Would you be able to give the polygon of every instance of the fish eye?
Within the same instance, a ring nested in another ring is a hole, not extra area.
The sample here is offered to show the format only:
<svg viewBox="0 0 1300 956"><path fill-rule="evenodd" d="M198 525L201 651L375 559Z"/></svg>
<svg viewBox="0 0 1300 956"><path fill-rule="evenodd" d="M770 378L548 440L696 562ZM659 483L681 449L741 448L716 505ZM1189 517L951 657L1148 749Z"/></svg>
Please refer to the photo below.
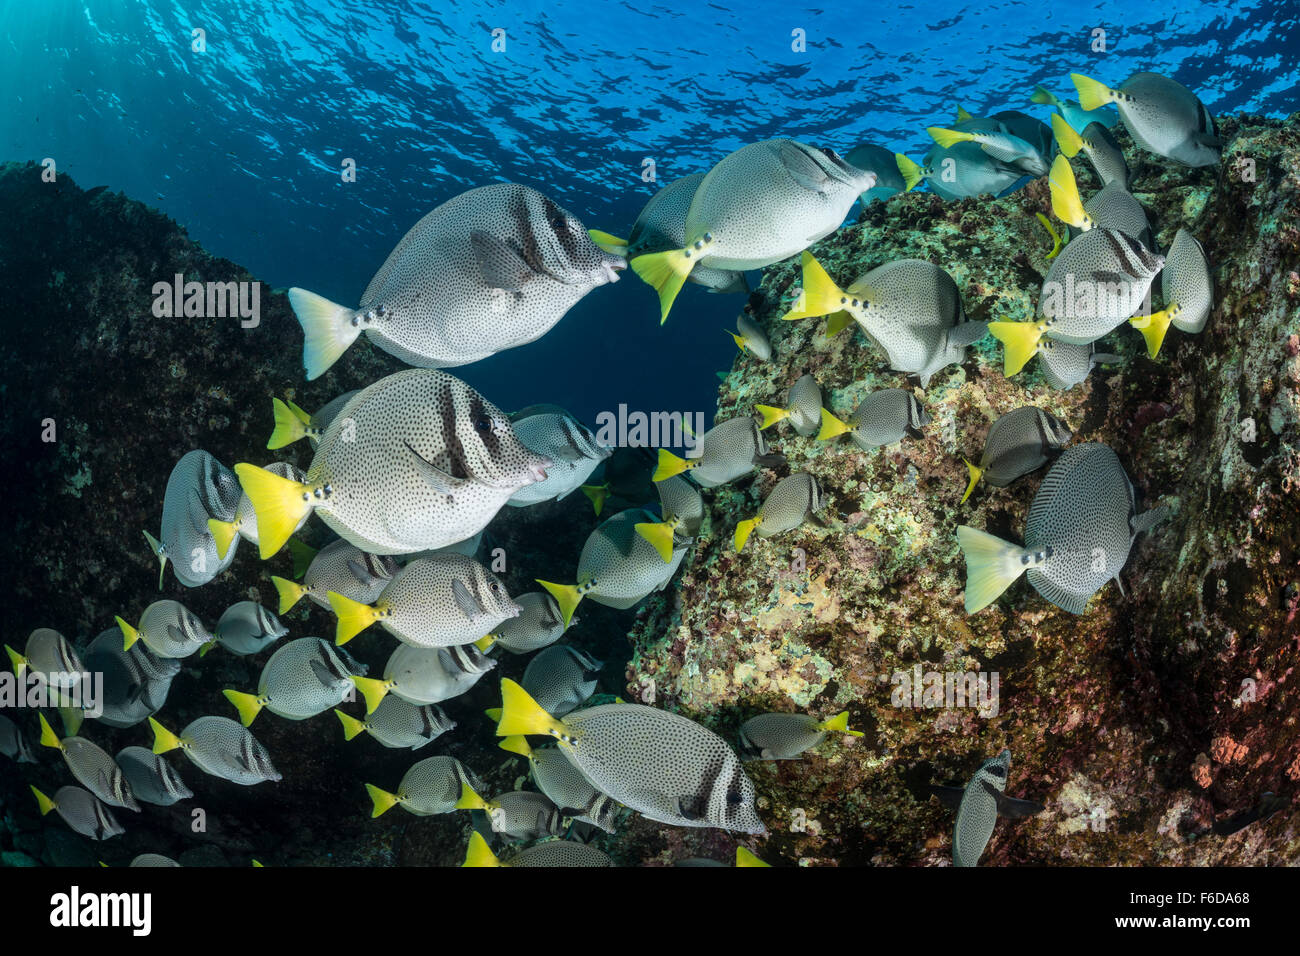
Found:
<svg viewBox="0 0 1300 956"><path fill-rule="evenodd" d="M557 232L563 232L568 230L568 223L566 219L562 217L556 217L551 220L550 226Z"/></svg>
<svg viewBox="0 0 1300 956"><path fill-rule="evenodd" d="M475 429L480 432L488 432L491 428L491 421L485 417L481 417L474 422Z"/></svg>
<svg viewBox="0 0 1300 956"><path fill-rule="evenodd" d="M743 797L739 790L733 788L728 791L726 798L729 805L734 806L738 805L743 802Z"/></svg>
<svg viewBox="0 0 1300 956"><path fill-rule="evenodd" d="M821 152L829 158L836 161L840 161L842 159L835 150L831 148L821 148Z"/></svg>
<svg viewBox="0 0 1300 956"><path fill-rule="evenodd" d="M999 765L995 765L988 768L988 771L995 776L1002 778L1006 777L1006 770Z"/></svg>

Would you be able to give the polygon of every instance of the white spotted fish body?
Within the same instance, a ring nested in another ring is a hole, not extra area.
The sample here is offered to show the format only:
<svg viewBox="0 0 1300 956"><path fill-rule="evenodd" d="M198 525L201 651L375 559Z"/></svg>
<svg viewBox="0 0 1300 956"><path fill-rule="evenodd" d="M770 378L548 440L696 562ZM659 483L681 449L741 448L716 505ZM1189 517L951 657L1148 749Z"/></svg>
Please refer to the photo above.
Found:
<svg viewBox="0 0 1300 956"><path fill-rule="evenodd" d="M435 704L466 694L486 673L496 666L496 662L482 654L473 644L426 648L401 644L390 655L384 671L384 682L389 685L389 692L402 700L415 705Z"/></svg>
<svg viewBox="0 0 1300 956"><path fill-rule="evenodd" d="M42 815L53 809L74 832L97 841L103 840L125 833L124 829L109 810L91 792L75 786L65 786L58 789L52 799L33 787Z"/></svg>
<svg viewBox="0 0 1300 956"><path fill-rule="evenodd" d="M1054 453L1066 445L1073 435L1062 421L1043 409L1028 406L1014 409L1000 416L990 427L978 466L981 477L994 487L1004 487L1043 466Z"/></svg>
<svg viewBox="0 0 1300 956"><path fill-rule="evenodd" d="M235 475L206 451L194 450L183 456L174 467L168 479L164 495L162 520L158 540L146 534L151 547L161 563L159 581L160 589L167 562L171 562L176 579L185 587L197 587L209 582L230 565L235 555L235 547L230 547L222 557L208 523L212 519L225 522L233 520L242 495Z"/></svg>
<svg viewBox="0 0 1300 956"><path fill-rule="evenodd" d="M958 527L958 539L967 560L966 613L974 613L991 603L1022 573L1045 599L1072 614L1083 614L1089 599L1110 579L1117 580L1137 535L1159 523L1168 514L1163 506L1137 515L1133 488L1116 454L1104 444L1092 443L1069 447L1057 460L1040 485L1027 516L1023 548L967 526Z"/></svg>
<svg viewBox="0 0 1300 956"><path fill-rule="evenodd" d="M767 833L754 805L755 790L733 748L711 731L686 717L638 704L610 704L577 710L559 719L545 713L517 683L503 679L503 713L497 729L498 736L545 733L558 738L560 748L598 790L656 822L685 827L709 827L755 834Z"/></svg>
<svg viewBox="0 0 1300 956"><path fill-rule="evenodd" d="M1046 318L1044 335L1067 343L1088 344L1107 334L1139 310L1154 278L1164 264L1164 258L1154 254L1133 237L1111 229L1094 228L1068 243L1052 264L1042 286L1039 309Z"/></svg>
<svg viewBox="0 0 1300 956"><path fill-rule="evenodd" d="M193 796L193 792L186 786L175 769L161 757L144 747L134 746L122 749L116 756L116 761L137 800L154 805L169 806Z"/></svg>
<svg viewBox="0 0 1300 956"><path fill-rule="evenodd" d="M386 748L418 750L454 728L456 724L440 708L430 705L416 705L394 696L386 696L374 711L362 721L336 710L344 726L347 739L351 739L359 733L366 732Z"/></svg>
<svg viewBox="0 0 1300 956"><path fill-rule="evenodd" d="M104 803L116 807L139 811L139 806L120 768L111 755L89 740L74 735L59 740L42 713L39 717L42 730L40 742L44 745L60 751L73 777Z"/></svg>
<svg viewBox="0 0 1300 956"><path fill-rule="evenodd" d="M328 592L333 591L364 604L374 602L401 568L392 556L371 554L340 538L325 546L313 558L300 584L283 578L271 577L281 596L280 613L285 613L302 597L306 597L319 606L329 608Z"/></svg>
<svg viewBox="0 0 1300 956"><path fill-rule="evenodd" d="M1080 74L1072 73L1071 77L1080 93L1080 104L1087 109L1099 108L1113 102L1117 106L1121 119L1137 144L1150 152L1191 167L1214 165L1220 162L1222 146L1214 119L1205 106L1191 90L1171 78L1151 72L1137 72L1115 89Z"/></svg>
<svg viewBox="0 0 1300 956"><path fill-rule="evenodd" d="M506 415L458 379L437 370L414 369L391 375L362 390L348 402L324 433L303 483L289 482L246 463L237 465L235 470L258 511L260 551L267 558L279 549L305 512L313 511L332 529L361 550L375 554L407 554L451 545L477 534L512 495L527 485L545 479L550 460L528 450L516 436ZM275 526L265 526L270 514Z"/></svg>
<svg viewBox="0 0 1300 956"><path fill-rule="evenodd" d="M157 755L179 747L189 760L206 773L245 787L282 778L276 770L266 749L246 728L236 721L221 716L204 716L190 723L177 735L171 733L153 718L149 720L155 732L154 751Z"/></svg>
<svg viewBox="0 0 1300 956"><path fill-rule="evenodd" d="M901 441L909 432L917 430L930 423L931 418L911 391L906 389L884 389L872 393L859 405L848 421L850 439L857 447L867 450Z"/></svg>
<svg viewBox="0 0 1300 956"><path fill-rule="evenodd" d="M511 598L498 577L471 557L449 552L410 562L402 568L370 607L333 595L330 600L339 619L338 640L344 642L374 621L403 642L418 647L446 647L471 643L485 636L507 619L519 615L520 608Z"/></svg>
<svg viewBox="0 0 1300 956"><path fill-rule="evenodd" d="M526 593L514 598L522 610L518 616L505 621L494 630L495 645L514 654L529 653L551 645L561 637L567 629L555 598L546 591ZM578 618L574 617L568 626L576 625Z"/></svg>
<svg viewBox="0 0 1300 956"><path fill-rule="evenodd" d="M579 649L569 646L553 646L541 651L530 660L520 683L544 710L559 718L580 706L596 692L598 674L603 664Z"/></svg>
<svg viewBox="0 0 1300 956"><path fill-rule="evenodd" d="M222 647L240 657L260 653L288 633L288 628L270 611L254 601L242 601L232 605L223 613L214 630L215 638Z"/></svg>
<svg viewBox="0 0 1300 956"><path fill-rule="evenodd" d="M682 177L663 187L646 203L630 231L627 252L629 258L651 253L683 248L686 244L686 219L696 192L706 174L702 172ZM748 285L743 272L706 267L698 267L692 270L687 280L705 287L714 292L739 293L748 291Z"/></svg>
<svg viewBox="0 0 1300 956"><path fill-rule="evenodd" d="M541 337L593 288L615 281L626 260L607 253L593 243L581 222L541 193L519 184L498 183L461 192L426 215L404 236L369 283L356 310L341 306L301 289L290 289L290 302L304 330L304 365L310 380L325 372L363 331L378 346L406 363L423 368L445 368L468 364Z"/></svg>
<svg viewBox="0 0 1300 956"><path fill-rule="evenodd" d="M1046 381L1056 389L1067 390L1085 381L1095 365L1122 361L1118 355L1097 352L1095 343L1076 345L1044 337L1040 339L1037 346L1040 369Z"/></svg>
<svg viewBox="0 0 1300 956"><path fill-rule="evenodd" d="M287 720L305 720L337 706L354 693L353 675L364 674L365 668L350 660L346 662L329 642L317 637L304 637L286 643L272 654L262 669L256 696L228 690L224 692L238 710L245 726L249 725L261 710L266 709Z"/></svg>
<svg viewBox="0 0 1300 956"><path fill-rule="evenodd" d="M116 619L124 637L124 647L129 650L137 641L142 641L156 656L177 659L187 658L214 639L196 615L178 602L170 600L162 600L149 605L142 614L137 625L133 627L120 617Z"/></svg>
<svg viewBox="0 0 1300 956"><path fill-rule="evenodd" d="M535 405L524 409L511 416L512 429L526 448L551 460L544 480L523 487L506 502L513 506L525 506L553 499L561 499L585 483L597 466L612 454L613 449L598 442L590 430L564 409L553 405Z"/></svg>

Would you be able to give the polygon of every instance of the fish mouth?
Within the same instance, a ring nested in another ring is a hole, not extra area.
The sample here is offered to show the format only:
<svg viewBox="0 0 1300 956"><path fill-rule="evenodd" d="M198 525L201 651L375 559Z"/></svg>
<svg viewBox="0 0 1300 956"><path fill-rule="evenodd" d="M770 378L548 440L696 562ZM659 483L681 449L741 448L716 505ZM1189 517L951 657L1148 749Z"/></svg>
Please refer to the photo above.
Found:
<svg viewBox="0 0 1300 956"><path fill-rule="evenodd" d="M547 477L547 473L546 469L551 467L555 464L550 458L542 457L528 464L529 479L528 484L543 482Z"/></svg>
<svg viewBox="0 0 1300 956"><path fill-rule="evenodd" d="M602 273L606 283L613 283L618 281L618 273L625 270L628 265L627 260L622 257L611 256L601 263Z"/></svg>

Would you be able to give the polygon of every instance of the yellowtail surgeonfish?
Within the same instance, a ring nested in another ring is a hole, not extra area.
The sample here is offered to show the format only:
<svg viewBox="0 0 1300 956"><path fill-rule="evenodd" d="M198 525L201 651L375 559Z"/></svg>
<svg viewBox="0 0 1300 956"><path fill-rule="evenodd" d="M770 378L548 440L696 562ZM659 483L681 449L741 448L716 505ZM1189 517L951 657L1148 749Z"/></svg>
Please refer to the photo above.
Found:
<svg viewBox="0 0 1300 956"><path fill-rule="evenodd" d="M815 477L805 472L797 472L782 479L772 488L755 518L740 520L734 534L733 542L736 552L741 551L754 531L764 538L797 528L807 519L826 505L826 499Z"/></svg>
<svg viewBox="0 0 1300 956"><path fill-rule="evenodd" d="M638 704L607 704L575 711L561 719L548 714L514 681L502 679L503 708L497 731L498 736L543 735L556 738L561 750L597 789L653 821L684 827L709 827L759 834L767 832L755 809L755 789L732 748L713 732L686 717Z"/></svg>
<svg viewBox="0 0 1300 956"><path fill-rule="evenodd" d="M373 554L406 554L450 545L477 534L517 490L545 478L549 459L529 451L514 433L507 416L459 379L438 370L415 369L393 374L361 390L341 410L322 435L304 482L291 481L249 463L236 464L235 471L258 516L260 556L268 558L281 548L306 514L313 513L354 546Z"/></svg>
<svg viewBox="0 0 1300 956"><path fill-rule="evenodd" d="M953 865L959 867L975 867L988 844L999 816L1015 820L1035 815L1046 809L1041 803L1008 797L1004 793L1011 762L1010 750L1004 749L997 756L986 761L965 788L931 786L930 791L946 806L956 811L953 840Z"/></svg>
<svg viewBox="0 0 1300 956"><path fill-rule="evenodd" d="M852 167L832 150L816 148L788 139L773 139L747 145L725 157L705 176L694 194L686 219L684 243L681 248L632 257L631 268L660 294L661 321L665 320L682 285L696 266L739 271L761 268L796 254L839 228L859 194L875 185L876 175Z"/></svg>
<svg viewBox="0 0 1300 956"><path fill-rule="evenodd" d="M1038 488L1026 518L1023 548L967 525L957 527L958 542L965 556L967 573L965 608L972 615L995 601L1022 573L1046 600L1072 614L1083 614L1090 598L1112 578L1117 583L1136 537L1169 516L1164 506L1138 514L1133 487L1116 454L1104 444L1092 443L1071 446L1058 458Z"/></svg>
<svg viewBox="0 0 1300 956"><path fill-rule="evenodd" d="M430 211L407 232L369 283L357 308L340 305L300 288L289 289L289 301L304 331L303 363L309 381L330 368L363 331L379 347L407 363L424 368L446 368L468 364L541 337L593 288L615 281L627 262L596 247L581 222L540 192L514 183L496 183L463 192Z"/></svg>

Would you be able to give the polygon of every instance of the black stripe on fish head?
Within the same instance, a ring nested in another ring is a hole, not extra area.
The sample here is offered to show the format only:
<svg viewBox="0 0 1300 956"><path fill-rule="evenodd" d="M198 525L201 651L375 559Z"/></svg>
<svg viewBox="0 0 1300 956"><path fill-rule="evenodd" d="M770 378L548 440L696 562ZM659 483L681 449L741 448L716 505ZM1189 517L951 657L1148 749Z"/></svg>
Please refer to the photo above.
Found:
<svg viewBox="0 0 1300 956"><path fill-rule="evenodd" d="M113 820L108 811L96 797L92 805L94 831L97 839L101 840L105 839L114 832Z"/></svg>
<svg viewBox="0 0 1300 956"><path fill-rule="evenodd" d="M482 397L475 390L469 393L469 421L474 433L482 443L491 461L496 462L501 449L501 441L495 430L494 414Z"/></svg>
<svg viewBox="0 0 1300 956"><path fill-rule="evenodd" d="M514 192L510 207L510 214L514 221L514 231L520 245L520 253L524 260L535 273L546 274L539 242L533 228L533 218L530 214L527 190L519 189Z"/></svg>
<svg viewBox="0 0 1300 956"><path fill-rule="evenodd" d="M439 404L443 437L450 463L449 472L454 478L463 480L470 477L464 446L456 429L457 419L457 411L454 392L448 390L445 400Z"/></svg>
<svg viewBox="0 0 1300 956"><path fill-rule="evenodd" d="M572 228L567 214L547 196L542 195L542 211L548 227L558 240L569 265L576 264L579 248L579 238Z"/></svg>

